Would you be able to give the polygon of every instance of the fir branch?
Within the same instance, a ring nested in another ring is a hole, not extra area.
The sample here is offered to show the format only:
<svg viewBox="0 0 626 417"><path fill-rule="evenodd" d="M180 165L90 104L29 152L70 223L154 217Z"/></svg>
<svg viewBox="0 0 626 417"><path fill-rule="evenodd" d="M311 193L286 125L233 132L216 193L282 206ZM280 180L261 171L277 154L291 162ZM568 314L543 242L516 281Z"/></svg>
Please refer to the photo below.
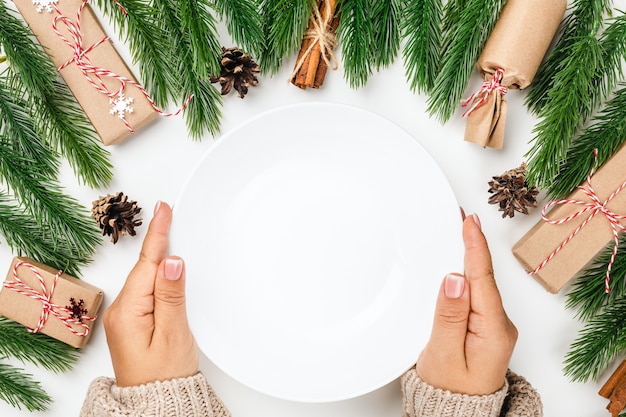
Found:
<svg viewBox="0 0 626 417"><path fill-rule="evenodd" d="M7 364L0 363L0 399L21 410L23 406L29 411L46 411L48 406L52 401L48 394L43 390L38 382L33 380L31 375L25 373L22 369L16 368Z"/></svg>
<svg viewBox="0 0 626 417"><path fill-rule="evenodd" d="M372 50L376 37L376 27L372 18L373 12L373 5L371 1L367 0L340 0L338 6L341 11L341 18L337 33L339 41L342 47L342 53L344 68L344 75L346 80L352 88L358 88L364 86L373 71Z"/></svg>
<svg viewBox="0 0 626 417"><path fill-rule="evenodd" d="M0 316L0 357L8 358L12 357L17 359L23 363L28 362L53 372L60 373L69 371L78 358L78 350L62 342L40 333L30 334L26 328L22 325L4 317Z"/></svg>
<svg viewBox="0 0 626 417"><path fill-rule="evenodd" d="M568 147L581 125L581 120L587 117L593 109L590 88L603 59L602 49L598 40L593 36L586 36L571 45L561 63L563 70L554 75L555 84L550 93L550 100L545 103L539 115L541 119L534 129L535 136L532 140L533 144L527 155L528 159L527 167L528 173L527 181L533 186L544 187L549 186L559 171L561 162L565 158Z"/></svg>
<svg viewBox="0 0 626 417"><path fill-rule="evenodd" d="M36 219L38 224L45 224L54 238L55 243L52 249L75 253L79 263L86 263L94 252L97 244L101 241L99 233L94 223L87 214L80 210L81 206L76 200L62 193L61 188L56 181L43 172L39 166L23 156L13 148L7 138L0 135L0 178L3 178L26 210Z"/></svg>
<svg viewBox="0 0 626 417"><path fill-rule="evenodd" d="M454 5L445 9L454 16L443 18L448 21L458 21L458 24L445 34L442 43L445 51L442 58L441 67L428 100L428 112L432 115L437 115L441 122L445 122L450 119L456 110L461 100L471 74L482 49L496 22L503 4L504 0L466 0L454 2Z"/></svg>
<svg viewBox="0 0 626 417"><path fill-rule="evenodd" d="M412 90L422 93L431 91L438 72L438 66L440 59L442 20L442 0L409 0L404 2L401 23L402 37L405 41L403 49L404 64L408 81Z"/></svg>
<svg viewBox="0 0 626 417"><path fill-rule="evenodd" d="M601 312L589 320L570 347L565 359L564 373L573 381L583 382L591 379L596 380L601 373L605 371L612 361L626 350L626 312L626 298L620 297L612 303L607 305Z"/></svg>
<svg viewBox="0 0 626 417"><path fill-rule="evenodd" d="M31 113L39 115L35 119L35 127L40 137L45 138L54 150L59 151L68 161L78 179L92 187L100 187L108 184L112 178L112 166L109 160L109 153L100 146L100 142L92 126L66 85L58 81L58 74L47 54L33 41L34 36L28 27L8 9L4 3L0 1L0 43L5 45L6 54L10 63L8 69L13 76L8 79L13 83L20 83L12 90L26 92ZM50 157L55 155L50 152Z"/></svg>
<svg viewBox="0 0 626 417"><path fill-rule="evenodd" d="M208 67L210 72L220 67L221 49L218 44L211 62L199 62L200 59L208 58L206 54L199 55L191 52L192 42L185 34L184 30L189 34L191 29L185 26L184 20L197 19L202 29L193 29L193 35L216 33L213 20L204 4L196 2L191 18L185 17L179 1L174 0L156 0L155 4L162 19L162 30L169 32L169 42L178 59L177 65L174 66L179 75L182 91L194 95L185 112L188 130L193 138L200 138L202 133L208 131L215 135L219 130L221 96L218 91L212 86L208 77L204 77L196 71L200 66ZM191 9L185 12L192 13Z"/></svg>
<svg viewBox="0 0 626 417"><path fill-rule="evenodd" d="M604 306L612 304L619 298L625 298L626 292L626 235L622 235L619 240L618 251L611 269L610 294L605 293L605 278L612 254L614 245L613 239L598 255L591 266L583 271L576 279L567 295L566 307L577 310L576 316L582 320L587 321L600 312Z"/></svg>
<svg viewBox="0 0 626 417"><path fill-rule="evenodd" d="M79 276L80 266L85 264L87 260L84 254L66 246L57 244L57 239L51 234L48 225L38 223L20 207L16 206L12 200L7 194L0 192L0 232L4 237L8 245L20 255L25 255L37 261L64 271L73 276Z"/></svg>
<svg viewBox="0 0 626 417"><path fill-rule="evenodd" d="M554 49L539 68L532 85L525 99L526 105L531 112L538 114L547 102L551 100L550 96L553 89L559 85L557 78L559 73L568 69L562 63L575 43L589 36L595 36L602 24L605 13L610 13L612 0L574 0L571 14L566 17L562 24L563 32Z"/></svg>
<svg viewBox="0 0 626 417"><path fill-rule="evenodd" d="M567 151L565 159L560 168L559 174L555 178L548 190L550 195L555 198L560 198L567 195L583 182L593 167L594 163L593 150L598 149L597 165L601 166L610 158L626 139L626 99L626 84L621 84L621 88L617 91L601 112L592 119L592 124L578 137Z"/></svg>
<svg viewBox="0 0 626 417"><path fill-rule="evenodd" d="M375 0L373 4L372 15L372 20L376 23L375 27L374 42L371 47L372 59L377 71L392 64L397 54L400 47L400 33L399 29L401 9L401 0Z"/></svg>
<svg viewBox="0 0 626 417"><path fill-rule="evenodd" d="M171 99L180 99L184 96L180 93L179 76L176 72L173 63L178 61L170 46L168 34L162 30L155 30L163 25L158 11L150 0L119 0L118 2L128 14L123 13L117 3L110 0L96 0L96 2L105 15L113 21L116 28L129 48L134 63L138 63L139 71L144 86L158 106L165 107Z"/></svg>
<svg viewBox="0 0 626 417"><path fill-rule="evenodd" d="M179 18L181 34L188 40L188 45L187 49L190 53L193 65L192 71L196 79L205 79L220 73L220 65L222 50L217 38L216 20L209 11L210 4L205 0L190 0L184 1L170 0L170 7L177 10Z"/></svg>
<svg viewBox="0 0 626 417"><path fill-rule="evenodd" d="M235 43L242 46L244 50L257 59L262 55L264 46L264 41L263 22L259 11L261 0L213 0L215 9L225 22L229 33L232 37Z"/></svg>
<svg viewBox="0 0 626 417"><path fill-rule="evenodd" d="M283 59L299 48L316 0L262 0L261 9L266 44L259 58L259 64L263 72L274 74L278 71Z"/></svg>

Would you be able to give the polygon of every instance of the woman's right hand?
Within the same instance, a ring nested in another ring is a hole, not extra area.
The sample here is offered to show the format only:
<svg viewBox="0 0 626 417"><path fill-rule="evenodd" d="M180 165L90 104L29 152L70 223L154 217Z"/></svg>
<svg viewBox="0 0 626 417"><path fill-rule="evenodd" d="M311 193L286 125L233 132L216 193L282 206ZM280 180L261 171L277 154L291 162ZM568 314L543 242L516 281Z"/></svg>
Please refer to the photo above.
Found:
<svg viewBox="0 0 626 417"><path fill-rule="evenodd" d="M458 393L473 395L492 394L503 386L510 359L517 339L517 330L506 314L494 277L490 252L485 238L482 232L478 218L475 214L467 217L463 224L463 238L465 246L465 274L448 274L444 279L439 292L432 331L430 339L419 358L416 367L417 373L422 380L435 387Z"/></svg>

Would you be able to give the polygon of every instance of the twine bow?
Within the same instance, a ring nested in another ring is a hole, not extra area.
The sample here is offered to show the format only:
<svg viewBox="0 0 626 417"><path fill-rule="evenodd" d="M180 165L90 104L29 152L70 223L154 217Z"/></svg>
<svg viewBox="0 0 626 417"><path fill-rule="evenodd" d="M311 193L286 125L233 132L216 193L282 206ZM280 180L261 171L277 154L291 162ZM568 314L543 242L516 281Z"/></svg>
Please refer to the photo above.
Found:
<svg viewBox="0 0 626 417"><path fill-rule="evenodd" d="M320 47L320 55L329 68L336 70L338 67L338 61L333 52L337 44L337 36L331 31L327 30L328 25L333 18L332 7L329 0L324 0L323 2L325 9L325 18L322 17L318 6L313 7L313 17L311 21L312 27L307 30L304 35L304 39L312 39L311 43L302 55L300 59L297 63L289 79L293 79L302 67L307 57L310 55L316 44Z"/></svg>
<svg viewBox="0 0 626 417"><path fill-rule="evenodd" d="M13 268L13 275L14 281L6 281L3 286L20 294L41 302L43 306L36 328L26 328L30 333L37 333L42 329L48 320L50 314L57 318L75 335L83 338L89 334L90 326L82 321L94 321L97 317L90 317L82 315L76 318L72 317L72 310L51 302L57 283L62 271L60 271L55 275L49 290L47 289L43 278L37 269L32 265L24 261L18 261ZM31 270L37 279L40 285L40 291L37 290L24 283L18 276L18 268L25 267ZM74 329L74 326L80 326L82 331Z"/></svg>
<svg viewBox="0 0 626 417"><path fill-rule="evenodd" d="M85 47L81 30L81 18L82 12L89 0L83 0L77 12L75 21L64 15L54 3L53 5L56 15L52 22L52 28L55 33L73 52L71 57L63 64L58 67L59 71L73 63L78 67L87 81L98 91L108 97L113 107L110 113L118 116L130 132L135 133L125 117L125 113L130 113L134 110L129 106L133 101L132 97L126 99L125 92L127 83L134 86L142 93L156 112L165 117L178 115L186 108L193 95L189 95L183 105L176 111L172 113L166 113L161 110L142 86L134 80L120 75L107 69L93 65L87 54L103 43L111 39L106 36L89 46ZM119 82L120 88L112 92L104 83L103 77L113 79ZM58 29L59 23L63 24L69 34L70 40ZM117 0L113 0L124 14L127 15L126 10L119 4Z"/></svg>
<svg viewBox="0 0 626 417"><path fill-rule="evenodd" d="M507 94L508 90L506 87L501 84L504 74L504 68L497 68L491 80L483 82L481 89L473 94L462 103L462 108L464 108L471 104L477 97L481 96L481 98L468 109L465 112L462 117L469 117L473 111L484 104L492 91L496 90L500 92L503 96Z"/></svg>
<svg viewBox="0 0 626 417"><path fill-rule="evenodd" d="M532 275L537 273L570 241L599 213L605 216L611 227L614 239L614 245L612 253L607 269L605 277L605 292L610 294L610 275L613 263L617 254L619 243L619 232L626 231L626 226L621 224L621 220L626 219L626 216L615 213L607 208L607 204L626 187L626 180L610 194L606 200L601 201L593 187L591 181L597 166L597 156L598 152L596 148L593 153L594 155L594 166L587 177L586 186L582 186L576 187L581 190L591 201L584 201L572 199L557 200L546 205L542 211L542 216L543 220L552 225L560 225L568 222L590 211L589 216L534 270L528 273ZM560 219L554 220L548 218L546 213L552 206L571 204L584 206L582 209L570 215Z"/></svg>

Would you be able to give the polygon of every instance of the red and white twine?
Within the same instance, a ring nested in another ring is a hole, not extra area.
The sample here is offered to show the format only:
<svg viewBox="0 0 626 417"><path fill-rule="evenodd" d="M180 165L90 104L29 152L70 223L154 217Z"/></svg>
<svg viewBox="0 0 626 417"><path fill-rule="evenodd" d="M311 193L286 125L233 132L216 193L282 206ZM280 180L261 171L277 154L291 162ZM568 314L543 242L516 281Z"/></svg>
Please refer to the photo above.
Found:
<svg viewBox="0 0 626 417"><path fill-rule="evenodd" d="M51 301L53 295L59 278L63 271L59 271L55 276L49 290L46 287L44 279L37 269L32 265L24 261L18 261L13 268L13 275L14 281L8 281L4 282L3 286L25 296L38 301L42 303L43 307L36 328L27 328L29 332L34 333L40 332L48 320L50 314L57 318L75 335L83 338L89 334L90 328L84 321L91 322L97 318L82 315L78 318L72 318L72 311L66 307L56 304ZM33 273L38 280L40 287L40 291L37 290L24 283L18 276L18 268L26 267ZM74 327L80 327L79 331Z"/></svg>
<svg viewBox="0 0 626 417"><path fill-rule="evenodd" d="M186 108L193 95L189 95L182 106L176 111L172 113L166 113L159 108L146 90L135 80L120 75L108 69L93 65L87 54L103 43L110 40L107 35L90 46L84 47L81 29L81 18L82 12L89 0L84 0L77 11L75 21L64 15L54 3L53 5L56 15L52 22L52 29L60 39L71 48L73 52L72 57L58 68L59 71L73 63L79 68L86 79L96 90L108 97L111 103L124 98L124 94L127 84L134 86L142 93L156 112L164 117L177 116ZM115 91L111 91L105 84L103 78L109 78L118 81L121 86ZM134 134L134 130L124 116L123 112L119 112L118 116L130 132ZM71 40L62 34L58 27L59 22L65 26ZM112 0L119 6L121 11L126 15L126 11L116 0Z"/></svg>
<svg viewBox="0 0 626 417"><path fill-rule="evenodd" d="M483 82L481 89L462 102L462 108L464 108L471 104L476 98L480 97L481 98L469 108L463 115L463 117L469 117L470 114L479 107L483 105L486 101L491 92L495 90L499 91L503 95L507 95L508 89L501 84L504 74L504 68L497 68L491 80Z"/></svg>
<svg viewBox="0 0 626 417"><path fill-rule="evenodd" d="M615 213L607 208L607 204L626 187L626 180L610 194L606 200L602 201L596 193L591 183L597 164L597 148L594 151L595 164L588 176L586 182L586 186L579 186L578 189L582 191L591 201L584 201L572 199L557 200L548 204L542 209L542 216L543 220L552 225L561 225L579 217L588 212L590 212L589 216L536 268L528 273L532 275L538 272L563 249L563 247L575 237L592 219L596 214L601 213L608 220L611 227L614 239L614 245L612 253L607 269L605 277L605 292L610 293L610 275L613 263L617 254L619 243L619 232L626 231L626 226L621 224L621 220L626 219L626 216ZM571 204L580 205L584 207L580 210L570 215L558 220L552 220L547 217L547 212L552 206Z"/></svg>

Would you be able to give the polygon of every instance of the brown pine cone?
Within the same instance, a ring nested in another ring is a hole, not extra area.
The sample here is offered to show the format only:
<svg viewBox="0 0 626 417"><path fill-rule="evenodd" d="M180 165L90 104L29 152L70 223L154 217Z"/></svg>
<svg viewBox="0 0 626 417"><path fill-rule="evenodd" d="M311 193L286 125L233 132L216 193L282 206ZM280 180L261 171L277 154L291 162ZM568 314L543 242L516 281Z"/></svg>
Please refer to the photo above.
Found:
<svg viewBox="0 0 626 417"><path fill-rule="evenodd" d="M127 233L132 236L136 235L135 227L142 225L142 218L137 219L133 218L142 210L135 201L129 201L127 196L120 192L114 195L101 196L98 200L93 201L92 216L96 221L102 231L102 235L112 236L111 240L115 245L119 238Z"/></svg>
<svg viewBox="0 0 626 417"><path fill-rule="evenodd" d="M508 216L512 218L516 211L525 214L529 213L528 207L537 207L536 197L540 191L535 187L529 188L526 178L526 166L523 162L520 167L510 170L499 176L494 176L488 184L490 188L488 192L493 194L488 201L489 204L499 204L499 211L503 211L502 218Z"/></svg>
<svg viewBox="0 0 626 417"><path fill-rule="evenodd" d="M255 86L259 83L256 74L260 72L260 67L249 55L244 53L242 50L235 47L228 48L222 47L221 71L219 77L213 75L210 79L211 83L219 82L221 86L221 94L225 95L229 93L233 87L239 93L239 97L242 98L246 95L250 86Z"/></svg>

